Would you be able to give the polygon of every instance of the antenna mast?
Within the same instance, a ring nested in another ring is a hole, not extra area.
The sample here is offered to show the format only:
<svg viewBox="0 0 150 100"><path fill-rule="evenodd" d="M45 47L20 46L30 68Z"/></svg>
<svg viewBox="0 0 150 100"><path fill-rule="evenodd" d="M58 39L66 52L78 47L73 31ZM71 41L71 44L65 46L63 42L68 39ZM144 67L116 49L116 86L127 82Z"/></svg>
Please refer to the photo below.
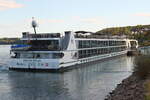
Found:
<svg viewBox="0 0 150 100"><path fill-rule="evenodd" d="M32 23L31 23L34 30L35 36L37 33L36 31L37 23L34 19L34 17L32 17Z"/></svg>

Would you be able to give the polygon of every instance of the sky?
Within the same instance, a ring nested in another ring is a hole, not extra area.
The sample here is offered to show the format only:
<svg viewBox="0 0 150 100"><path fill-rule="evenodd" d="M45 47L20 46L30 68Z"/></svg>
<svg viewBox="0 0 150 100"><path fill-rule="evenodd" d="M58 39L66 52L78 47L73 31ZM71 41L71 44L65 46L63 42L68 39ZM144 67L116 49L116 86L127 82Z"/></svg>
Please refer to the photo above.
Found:
<svg viewBox="0 0 150 100"><path fill-rule="evenodd" d="M7 37L21 37L23 31L24 32L33 32L33 30L31 26L32 17L34 17L38 24L37 31L39 33L45 33L71 31L78 31L82 30L95 32L100 30L104 28L113 27L139 25L150 24L150 0L0 0L0 38Z"/></svg>

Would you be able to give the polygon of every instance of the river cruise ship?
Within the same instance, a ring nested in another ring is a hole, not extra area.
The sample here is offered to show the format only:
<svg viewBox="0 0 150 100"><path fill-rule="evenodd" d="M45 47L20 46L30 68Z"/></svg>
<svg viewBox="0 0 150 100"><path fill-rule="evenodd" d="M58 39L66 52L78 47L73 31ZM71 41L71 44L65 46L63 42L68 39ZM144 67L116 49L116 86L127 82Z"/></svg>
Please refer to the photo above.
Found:
<svg viewBox="0 0 150 100"><path fill-rule="evenodd" d="M31 34L27 32L23 32L22 35L23 35L21 39L22 43L22 44L11 45L11 59L9 68L12 69L34 69L39 70L37 69L44 70L57 70L72 67L70 66L87 63L94 61L97 61L103 59L121 55L126 54L127 54L128 51L132 49L136 49L138 47L138 43L136 40L126 39L128 38L110 37L104 37L93 35L78 34L70 31L67 31L62 34L60 33L51 33L35 34Z"/></svg>

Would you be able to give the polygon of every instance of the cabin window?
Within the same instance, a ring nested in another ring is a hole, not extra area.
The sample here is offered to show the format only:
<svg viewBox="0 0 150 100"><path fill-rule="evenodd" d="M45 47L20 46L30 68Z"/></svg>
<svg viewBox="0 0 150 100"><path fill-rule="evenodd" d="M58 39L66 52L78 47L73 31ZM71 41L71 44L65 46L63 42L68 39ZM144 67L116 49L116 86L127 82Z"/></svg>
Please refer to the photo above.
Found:
<svg viewBox="0 0 150 100"><path fill-rule="evenodd" d="M78 48L79 48L83 47L80 45L82 45L80 40L79 42L78 40Z"/></svg>
<svg viewBox="0 0 150 100"><path fill-rule="evenodd" d="M20 58L20 53L15 53L10 57L13 58Z"/></svg>
<svg viewBox="0 0 150 100"><path fill-rule="evenodd" d="M22 53L20 56L20 58L33 58L35 56L32 54L26 53Z"/></svg>
<svg viewBox="0 0 150 100"><path fill-rule="evenodd" d="M136 41L130 41L131 47L131 49L136 49L137 44Z"/></svg>
<svg viewBox="0 0 150 100"><path fill-rule="evenodd" d="M65 55L62 53L25 53L19 54L21 53L15 53L15 56L12 56L12 58L21 58L34 59L52 59L61 58Z"/></svg>
<svg viewBox="0 0 150 100"><path fill-rule="evenodd" d="M58 59L63 57L65 55L62 53L53 53L53 59Z"/></svg>
<svg viewBox="0 0 150 100"><path fill-rule="evenodd" d="M59 41L57 40L34 40L32 41L31 41L27 44L31 45L30 51L31 50L46 50L55 51L59 50Z"/></svg>

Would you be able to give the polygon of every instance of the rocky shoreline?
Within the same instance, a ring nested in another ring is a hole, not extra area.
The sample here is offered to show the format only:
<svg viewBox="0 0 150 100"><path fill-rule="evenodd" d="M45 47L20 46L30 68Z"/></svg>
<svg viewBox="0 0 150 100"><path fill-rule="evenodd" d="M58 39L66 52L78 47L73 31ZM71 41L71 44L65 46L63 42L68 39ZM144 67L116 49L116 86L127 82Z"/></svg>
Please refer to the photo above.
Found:
<svg viewBox="0 0 150 100"><path fill-rule="evenodd" d="M117 85L116 89L109 93L109 94L106 98L105 100L145 100L145 96L146 90L145 92L144 85L146 80L141 80L134 74L132 74L132 75L128 77L129 78L123 80L122 83Z"/></svg>

